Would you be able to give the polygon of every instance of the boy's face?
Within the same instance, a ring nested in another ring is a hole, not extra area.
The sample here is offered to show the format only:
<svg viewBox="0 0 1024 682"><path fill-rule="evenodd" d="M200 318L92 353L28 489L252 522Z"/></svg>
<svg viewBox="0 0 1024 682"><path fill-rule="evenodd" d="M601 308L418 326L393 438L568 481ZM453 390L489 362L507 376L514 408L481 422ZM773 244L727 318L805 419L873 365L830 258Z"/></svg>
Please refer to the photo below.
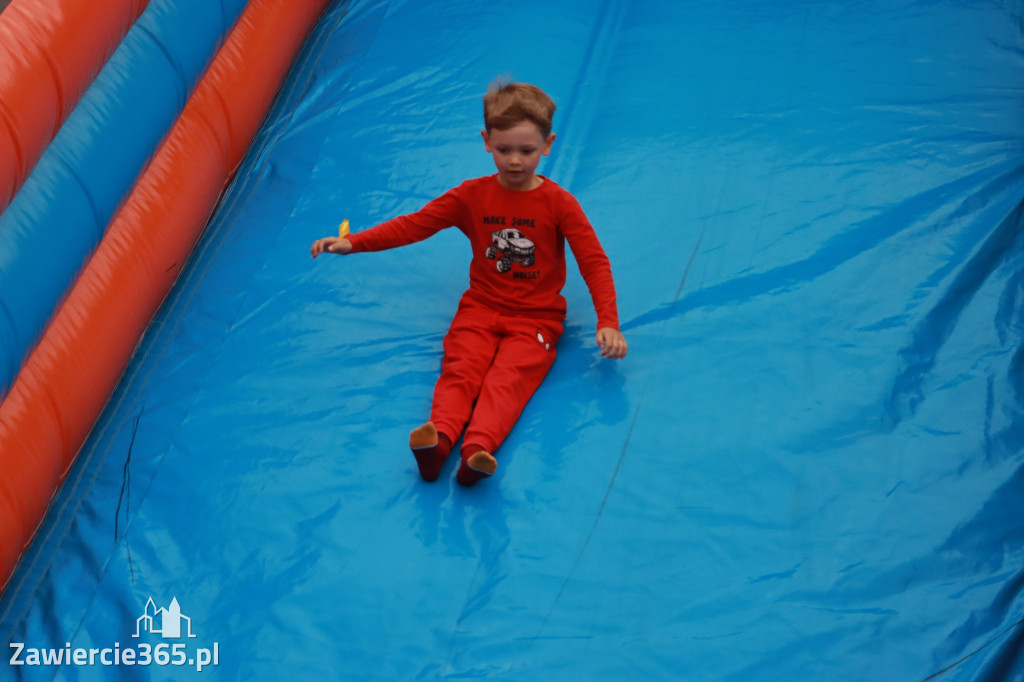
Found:
<svg viewBox="0 0 1024 682"><path fill-rule="evenodd" d="M550 153L555 134L550 134L545 138L536 124L529 121L524 121L510 128L486 130L482 132L486 150L493 155L500 183L507 188L522 191L533 189L542 182L534 173L542 156L546 156Z"/></svg>

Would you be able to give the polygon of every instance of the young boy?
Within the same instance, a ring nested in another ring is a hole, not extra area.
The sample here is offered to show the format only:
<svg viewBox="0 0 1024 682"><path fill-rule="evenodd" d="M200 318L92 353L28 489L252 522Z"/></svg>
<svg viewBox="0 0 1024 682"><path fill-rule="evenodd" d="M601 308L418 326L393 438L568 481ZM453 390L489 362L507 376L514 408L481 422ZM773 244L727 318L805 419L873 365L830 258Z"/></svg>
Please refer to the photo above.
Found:
<svg viewBox="0 0 1024 682"><path fill-rule="evenodd" d="M436 481L451 448L465 429L457 482L469 486L495 473L497 465L494 455L555 360L555 347L563 329L567 303L560 293L566 278L565 241L569 243L592 297L598 317L597 344L605 358L622 359L628 351L626 342L618 327L616 297L609 261L582 209L571 194L535 171L542 156L549 155L555 135L550 132L556 104L538 87L522 83L493 83L484 97L484 148L492 154L498 173L464 182L411 215L401 216L348 237L325 237L312 243L311 256L385 250L423 240L450 226L457 226L471 241L470 287L463 296L444 342L443 370L434 390L431 420L411 432L410 444L423 480Z"/></svg>

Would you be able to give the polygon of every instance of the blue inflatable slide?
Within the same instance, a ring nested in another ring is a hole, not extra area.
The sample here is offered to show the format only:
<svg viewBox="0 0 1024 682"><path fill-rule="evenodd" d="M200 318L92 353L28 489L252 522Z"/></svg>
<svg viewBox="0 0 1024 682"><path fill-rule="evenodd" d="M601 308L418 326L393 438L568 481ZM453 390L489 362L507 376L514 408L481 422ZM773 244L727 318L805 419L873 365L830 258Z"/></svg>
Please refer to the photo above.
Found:
<svg viewBox="0 0 1024 682"><path fill-rule="evenodd" d="M0 598L1 680L587 680L960 682L1024 681L1024 8L1019 2L801 2L475 1L335 0L317 22L184 269L147 330ZM481 141L482 97L492 79L504 76L542 86L556 101L554 149L538 169L578 197L611 260L628 358L602 361L594 341L595 309L572 258L565 292L570 309L554 367L498 453L498 474L469 489L456 485L451 461L435 484L420 481L407 434L427 418L447 327L467 282L470 251L457 229L390 252L310 259L310 243L350 219L354 232L412 211L466 179L495 172Z"/></svg>

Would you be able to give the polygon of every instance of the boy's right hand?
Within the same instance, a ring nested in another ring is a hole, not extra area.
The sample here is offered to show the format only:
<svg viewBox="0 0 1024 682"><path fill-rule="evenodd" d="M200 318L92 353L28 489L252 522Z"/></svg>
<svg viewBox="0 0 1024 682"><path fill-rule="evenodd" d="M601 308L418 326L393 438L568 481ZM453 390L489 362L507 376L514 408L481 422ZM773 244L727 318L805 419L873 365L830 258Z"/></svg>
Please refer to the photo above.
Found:
<svg viewBox="0 0 1024 682"><path fill-rule="evenodd" d="M352 251L352 243L346 238L332 237L319 238L312 245L311 254L314 259L321 253L329 253L342 255L346 255Z"/></svg>

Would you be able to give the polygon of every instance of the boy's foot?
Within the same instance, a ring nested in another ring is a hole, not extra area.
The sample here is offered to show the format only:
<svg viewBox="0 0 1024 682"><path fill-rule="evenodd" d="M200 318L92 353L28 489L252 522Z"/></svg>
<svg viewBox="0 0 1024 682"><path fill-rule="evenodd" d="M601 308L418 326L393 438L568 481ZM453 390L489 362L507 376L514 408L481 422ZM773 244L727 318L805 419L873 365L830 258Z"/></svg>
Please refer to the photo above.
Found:
<svg viewBox="0 0 1024 682"><path fill-rule="evenodd" d="M473 454L468 456L463 453L462 461L457 473L457 481L460 485L467 486L472 486L481 479L489 477L495 473L497 466L497 461L492 455L483 450L479 450Z"/></svg>
<svg viewBox="0 0 1024 682"><path fill-rule="evenodd" d="M447 437L437 432L436 428L432 422L428 422L410 432L410 447L416 459L421 477L426 481L435 481L440 475L443 464L447 458L450 451L451 445Z"/></svg>

